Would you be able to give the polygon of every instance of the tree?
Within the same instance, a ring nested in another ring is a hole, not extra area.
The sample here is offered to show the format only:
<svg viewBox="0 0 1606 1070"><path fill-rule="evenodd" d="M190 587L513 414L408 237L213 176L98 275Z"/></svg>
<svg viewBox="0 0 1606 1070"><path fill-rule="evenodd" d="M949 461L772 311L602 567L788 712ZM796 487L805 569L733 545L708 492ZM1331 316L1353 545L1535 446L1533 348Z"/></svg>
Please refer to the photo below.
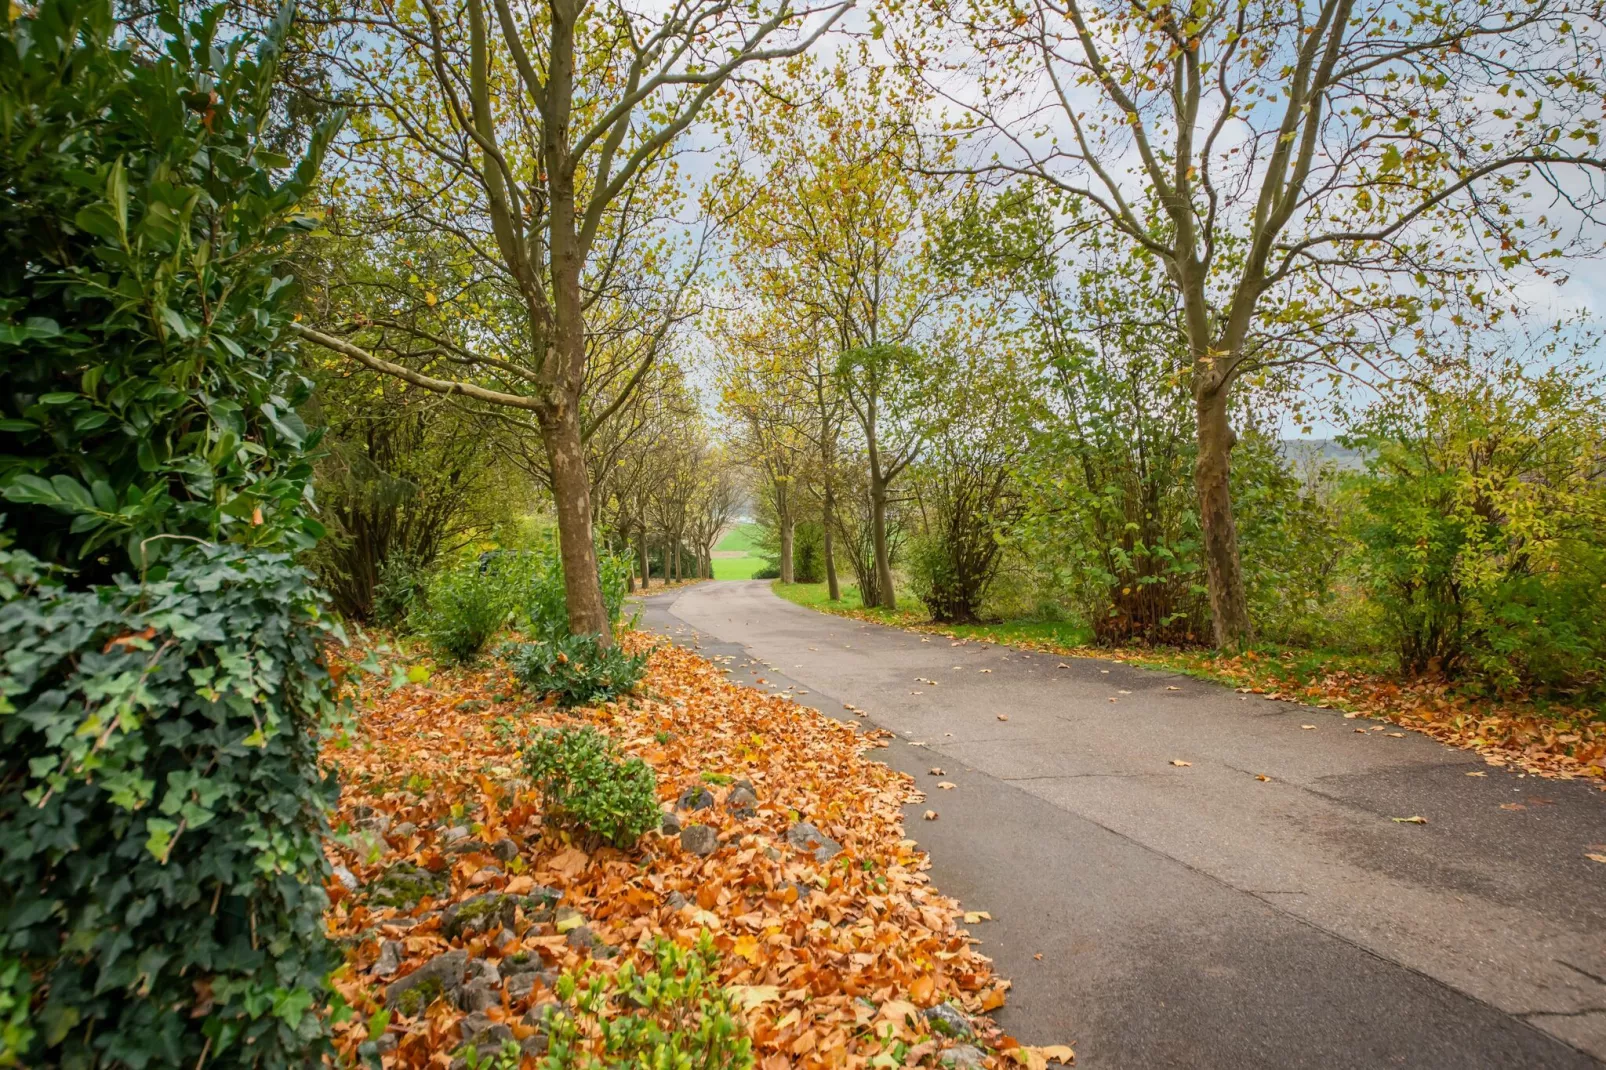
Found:
<svg viewBox="0 0 1606 1070"><path fill-rule="evenodd" d="M1235 434L1228 414L1234 389L1264 369L1313 364L1337 376L1406 351L1445 317L1499 316L1487 294L1497 272L1537 263L1578 247L1568 228L1600 207L1598 140L1602 33L1599 18L1560 0L1522 0L1497 6L1480 0L1322 0L1313 7L1221 0L1133 5L1107 0L1035 0L1026 6L938 0L937 12L978 48L967 58L939 52L925 29L911 30L902 47L994 149L976 170L1039 185L1054 197L1066 233L1097 230L1157 257L1182 326L1197 445L1194 480L1200 510L1215 638L1223 646L1252 636L1229 482ZM976 95L963 97L931 69L965 66ZM1540 192L1561 202L1559 211L1532 210Z"/></svg>
<svg viewBox="0 0 1606 1070"><path fill-rule="evenodd" d="M733 218L731 263L738 279L769 312L793 347L790 375L807 386L812 417L807 435L821 452L826 531L835 528L834 445L848 378L875 392L916 340L949 294L933 274L923 252L923 210L941 190L941 182L901 166L912 153L918 98L896 73L875 65L862 49L856 57L842 56L828 72L802 58L742 117L740 144L757 156L756 166L737 158L719 188L723 209ZM871 495L882 518L876 542L880 598L889 606L895 597L885 535L886 496L891 482L909 461L878 436L886 415L880 407L855 407L862 428L868 415L877 441L868 449Z"/></svg>
<svg viewBox="0 0 1606 1070"><path fill-rule="evenodd" d="M598 576L584 442L628 391L600 410L587 407L588 318L600 302L647 313L643 334L659 338L682 316L682 300L699 261L669 266L651 231L676 186L673 145L743 66L800 54L838 19L847 5L833 0L814 8L781 0L768 10L733 6L721 0L679 0L658 14L636 10L620 0L594 5L566 0L516 10L513 0L496 0L489 15L482 0L449 10L427 1L330 24L326 53L357 113L363 137L353 144L347 180L365 185L384 218L437 229L461 243L463 264L498 292L501 315L471 334L431 335L447 359L465 369L457 378L434 374L377 356L331 330L302 326L303 336L373 368L427 389L532 413L545 446L556 508L571 630L612 640ZM627 382L638 382L658 353L654 345ZM647 271L629 270L645 258Z"/></svg>

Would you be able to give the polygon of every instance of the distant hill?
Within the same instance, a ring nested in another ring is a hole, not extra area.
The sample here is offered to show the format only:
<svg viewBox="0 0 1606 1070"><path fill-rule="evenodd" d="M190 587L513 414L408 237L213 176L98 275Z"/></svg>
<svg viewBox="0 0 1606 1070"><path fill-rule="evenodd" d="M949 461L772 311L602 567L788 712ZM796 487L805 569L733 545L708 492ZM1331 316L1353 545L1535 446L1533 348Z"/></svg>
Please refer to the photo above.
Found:
<svg viewBox="0 0 1606 1070"><path fill-rule="evenodd" d="M1365 467L1365 457L1360 451L1343 446L1334 439L1322 438L1284 439L1281 443L1285 455L1298 466L1331 464L1343 471L1359 471Z"/></svg>

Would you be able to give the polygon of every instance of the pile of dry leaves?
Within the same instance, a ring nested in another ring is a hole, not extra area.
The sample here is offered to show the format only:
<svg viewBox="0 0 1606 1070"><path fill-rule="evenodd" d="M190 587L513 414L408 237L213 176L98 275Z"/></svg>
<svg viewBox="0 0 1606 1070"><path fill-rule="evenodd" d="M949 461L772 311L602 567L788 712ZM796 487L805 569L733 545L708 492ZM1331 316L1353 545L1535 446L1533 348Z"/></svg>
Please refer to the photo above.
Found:
<svg viewBox="0 0 1606 1070"><path fill-rule="evenodd" d="M385 1067L449 1067L465 1040L497 1046L511 1038L539 1051L537 1006L550 999L556 974L590 959L607 969L644 956L655 936L689 943L707 929L724 954L723 979L742 1005L761 1068L971 1065L1005 1065L1043 1066L1047 1056L1069 1057L1068 1049L1023 1049L982 1017L1003 1003L1006 988L961 926L959 907L928 884L925 858L903 834L901 805L919 796L910 779L866 758L867 736L788 701L732 684L705 660L676 647L655 649L640 695L592 709L563 711L529 702L499 665L446 673L363 701L353 737L332 742L326 756L343 777L328 928L348 949L334 984L357 1013L335 1029L343 1056L379 1053ZM718 839L700 856L669 833L649 832L629 855L605 847L589 853L543 823L538 794L520 774L519 738L534 726L593 724L656 769L661 803L684 824L713 827Z"/></svg>

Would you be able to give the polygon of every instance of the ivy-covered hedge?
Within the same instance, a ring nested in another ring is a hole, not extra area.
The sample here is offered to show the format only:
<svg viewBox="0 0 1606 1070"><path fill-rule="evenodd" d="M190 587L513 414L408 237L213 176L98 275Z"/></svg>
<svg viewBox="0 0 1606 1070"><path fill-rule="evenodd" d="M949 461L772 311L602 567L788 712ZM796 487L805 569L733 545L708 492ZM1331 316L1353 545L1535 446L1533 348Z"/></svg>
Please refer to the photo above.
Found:
<svg viewBox="0 0 1606 1070"><path fill-rule="evenodd" d="M230 547L188 547L175 556L163 579L84 592L63 588L27 554L0 551L0 853L6 860L0 903L0 936L24 965L34 1032L22 1065L192 1067L208 1049L207 1065L305 1066L322 1031L319 993L333 964L321 923L327 867L320 845L335 785L317 769L318 729L332 707L319 642L326 630L306 572L281 555Z"/></svg>
<svg viewBox="0 0 1606 1070"><path fill-rule="evenodd" d="M335 700L320 654L328 632L310 576L289 557L318 536L308 483L312 440L294 409L307 390L285 336L295 285L282 269L290 238L314 224L300 214L335 122L323 125L298 165L274 151L273 79L291 9L248 39L219 39L222 8L203 10L186 25L177 0L160 0L144 21L139 54L117 26L111 0L40 0L0 22L0 443L0 858L0 1065L83 1067L304 1067L323 1061L329 955L321 920L328 867L319 848L332 786L317 767L318 736Z"/></svg>

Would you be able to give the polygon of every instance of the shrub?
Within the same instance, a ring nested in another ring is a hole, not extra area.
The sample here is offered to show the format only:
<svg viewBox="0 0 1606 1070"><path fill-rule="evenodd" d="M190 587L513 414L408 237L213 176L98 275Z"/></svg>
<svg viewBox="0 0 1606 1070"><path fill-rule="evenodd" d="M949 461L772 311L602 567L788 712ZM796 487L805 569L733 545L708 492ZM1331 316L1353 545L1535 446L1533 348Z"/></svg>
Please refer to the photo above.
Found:
<svg viewBox="0 0 1606 1070"><path fill-rule="evenodd" d="M1360 439L1371 455L1367 473L1353 482L1357 508L1353 525L1361 581L1382 610L1403 671L1461 675L1503 692L1533 688L1577 695L1599 695L1606 686L1606 487L1600 477L1602 443L1606 441L1606 406L1598 376L1569 365L1532 374L1508 360L1491 369L1460 369L1419 391L1410 408L1376 414Z"/></svg>
<svg viewBox="0 0 1606 1070"><path fill-rule="evenodd" d="M654 942L652 967L642 973L627 963L613 973L563 974L555 988L562 1008L548 1013L549 1049L542 1070L601 1070L605 1067L673 1067L677 1070L751 1070L754 1064L750 1038L745 1036L733 999L717 984L719 954L706 931L692 948L682 948L663 938Z"/></svg>
<svg viewBox="0 0 1606 1070"><path fill-rule="evenodd" d="M291 18L287 7L257 41L216 39L223 8L204 9L185 27L176 1L150 11L150 49L137 55L109 0L43 0L10 13L0 43L0 494L11 503L0 560L0 943L0 1003L7 1058L31 1067L311 1066L326 1055L323 978L333 963L322 927L325 812L333 788L317 768L317 729L333 705L319 651L328 627L307 573L289 562L322 532L307 513L310 435L294 411L307 391L283 342L295 287L282 272L288 240L315 224L298 213L335 125L322 125L299 165L269 150L275 65Z"/></svg>
<svg viewBox="0 0 1606 1070"><path fill-rule="evenodd" d="M438 571L429 581L422 604L417 604L408 621L409 627L425 638L438 657L459 662L472 661L500 629L507 624L516 604L520 589L515 579L504 570L484 567L471 560Z"/></svg>
<svg viewBox="0 0 1606 1070"><path fill-rule="evenodd" d="M647 654L629 654L616 646L601 648L595 636L565 636L540 642L505 645L499 652L509 663L516 677L532 691L542 695L553 695L561 707L569 707L607 701L632 690L644 673Z"/></svg>
<svg viewBox="0 0 1606 1070"><path fill-rule="evenodd" d="M428 573L407 553L395 553L380 564L374 589L370 616L374 623L387 627L395 628L404 626L415 609L423 603L428 585Z"/></svg>
<svg viewBox="0 0 1606 1070"><path fill-rule="evenodd" d="M586 726L544 730L522 752L526 771L543 793L545 819L576 829L596 841L622 848L632 847L641 834L658 826L661 820L657 799L655 773L639 758L622 759L613 741L592 727Z"/></svg>
<svg viewBox="0 0 1606 1070"><path fill-rule="evenodd" d="M536 638L549 639L568 636L567 599L560 556L553 541L554 536L540 549L506 554L494 566L509 571L510 580L521 588L517 603L526 627ZM613 554L599 545L597 552L604 604L611 622L616 623L621 619L631 571L629 558Z"/></svg>
<svg viewBox="0 0 1606 1070"><path fill-rule="evenodd" d="M26 554L0 550L0 847L0 939L24 969L10 984L33 977L31 1036L20 1045L21 1063L36 1066L194 1066L205 1049L208 1066L302 1066L319 1061L324 977L336 962L324 937L324 813L336 790L318 771L318 728L333 708L319 645L328 632L307 573L283 555L236 548L188 546L172 558L165 575L86 592L66 589Z"/></svg>

